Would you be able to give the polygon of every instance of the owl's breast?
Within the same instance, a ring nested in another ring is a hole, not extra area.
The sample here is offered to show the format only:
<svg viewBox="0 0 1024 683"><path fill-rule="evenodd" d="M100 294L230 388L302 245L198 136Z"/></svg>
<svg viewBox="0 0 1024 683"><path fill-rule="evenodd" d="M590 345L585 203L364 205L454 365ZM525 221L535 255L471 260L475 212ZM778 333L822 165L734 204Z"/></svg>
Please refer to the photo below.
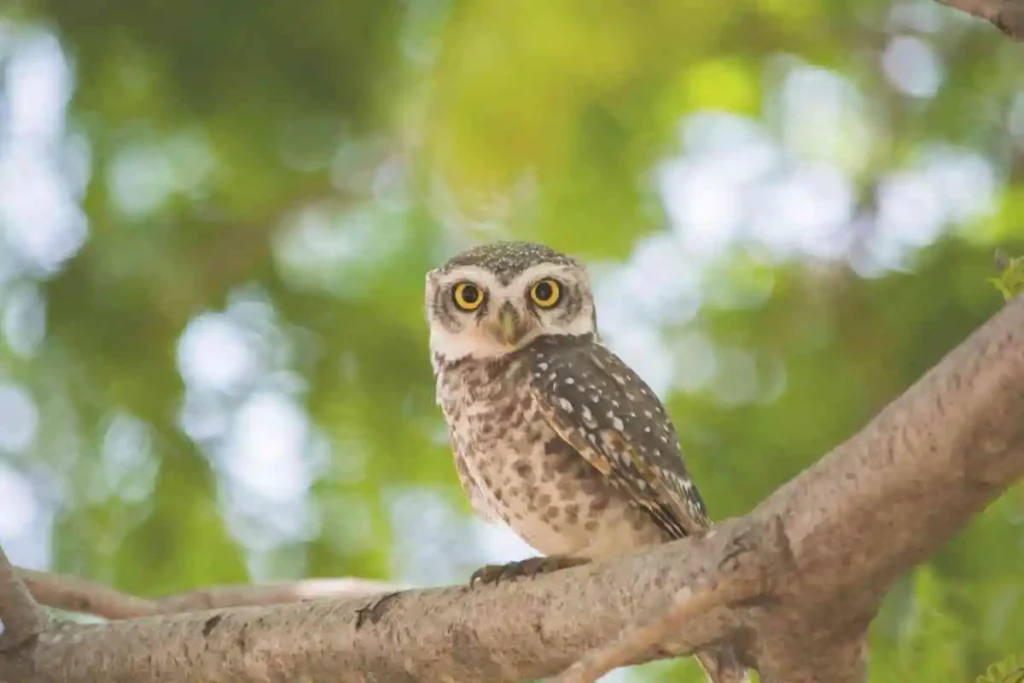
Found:
<svg viewBox="0 0 1024 683"><path fill-rule="evenodd" d="M537 452L537 445L545 442L550 430L539 414L530 392L517 367L510 367L503 373L488 372L482 365L470 365L443 372L438 376L438 401L447 420L458 474L475 510L488 519L510 523L512 519L526 512L519 509L534 492L536 486L531 473L542 454Z"/></svg>
<svg viewBox="0 0 1024 683"><path fill-rule="evenodd" d="M487 519L505 522L529 544L544 554L573 554L592 549L591 556L607 555L603 547L621 549L663 541L658 531L642 511L631 508L623 494L610 486L605 477L551 428L540 412L520 368L513 366L497 376L476 368L462 368L462 373L438 376L438 399L448 422L458 475L474 509Z"/></svg>

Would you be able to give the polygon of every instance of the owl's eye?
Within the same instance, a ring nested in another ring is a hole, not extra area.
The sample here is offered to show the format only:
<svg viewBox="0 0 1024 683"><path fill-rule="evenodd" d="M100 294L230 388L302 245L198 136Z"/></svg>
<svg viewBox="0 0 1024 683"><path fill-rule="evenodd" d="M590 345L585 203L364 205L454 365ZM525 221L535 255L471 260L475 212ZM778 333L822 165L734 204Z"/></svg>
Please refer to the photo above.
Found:
<svg viewBox="0 0 1024 683"><path fill-rule="evenodd" d="M479 308L484 300L484 293L475 285L468 282L461 282L456 285L453 290L453 299L457 307L464 311L473 311Z"/></svg>
<svg viewBox="0 0 1024 683"><path fill-rule="evenodd" d="M550 308L554 306L560 301L561 289L559 283L555 280L548 277L537 282L531 287L530 294L532 301L538 306L542 308Z"/></svg>

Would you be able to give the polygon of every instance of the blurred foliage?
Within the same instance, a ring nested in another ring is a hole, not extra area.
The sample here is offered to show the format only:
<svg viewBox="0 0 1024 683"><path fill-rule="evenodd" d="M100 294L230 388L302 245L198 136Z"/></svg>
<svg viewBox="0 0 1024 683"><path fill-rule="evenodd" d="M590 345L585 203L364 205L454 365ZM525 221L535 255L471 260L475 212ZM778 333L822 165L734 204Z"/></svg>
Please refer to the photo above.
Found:
<svg viewBox="0 0 1024 683"><path fill-rule="evenodd" d="M463 580L490 552L456 483L433 391L421 305L424 272L469 243L508 237L542 241L592 262L607 340L666 396L696 478L715 518L740 514L848 437L1001 306L989 282L993 248L1024 252L1024 72L1020 50L991 27L927 0L587 3L247 1L20 0L0 10L0 536L19 556L149 596L219 582L331 575L390 576L427 583ZM872 630L872 681L971 681L1024 647L1024 494L1018 486L985 511L929 562L896 584ZM642 666L644 680L702 680L694 662Z"/></svg>

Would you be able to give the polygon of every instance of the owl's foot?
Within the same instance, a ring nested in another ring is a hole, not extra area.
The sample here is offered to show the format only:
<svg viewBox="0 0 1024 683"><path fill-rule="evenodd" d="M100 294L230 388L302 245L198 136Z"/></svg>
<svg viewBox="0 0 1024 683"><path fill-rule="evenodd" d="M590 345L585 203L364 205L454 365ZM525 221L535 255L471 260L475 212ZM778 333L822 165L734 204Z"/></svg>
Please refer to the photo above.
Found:
<svg viewBox="0 0 1024 683"><path fill-rule="evenodd" d="M470 586L474 586L478 582L482 584L497 584L501 580L508 580L523 577L533 577L538 574L551 572L585 564L591 562L588 558L560 555L554 555L546 557L535 557L500 565L486 565L475 571L470 578Z"/></svg>

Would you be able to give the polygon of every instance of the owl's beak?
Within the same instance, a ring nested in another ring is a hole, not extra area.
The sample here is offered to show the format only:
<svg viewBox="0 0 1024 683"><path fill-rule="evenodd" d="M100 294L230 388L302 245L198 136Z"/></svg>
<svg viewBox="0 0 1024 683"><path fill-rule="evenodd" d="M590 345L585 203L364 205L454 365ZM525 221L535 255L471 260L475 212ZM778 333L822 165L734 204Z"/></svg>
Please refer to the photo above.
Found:
<svg viewBox="0 0 1024 683"><path fill-rule="evenodd" d="M495 335L501 343L510 346L517 346L527 332L526 326L522 322L519 314L511 303L506 302L498 309L496 322Z"/></svg>

